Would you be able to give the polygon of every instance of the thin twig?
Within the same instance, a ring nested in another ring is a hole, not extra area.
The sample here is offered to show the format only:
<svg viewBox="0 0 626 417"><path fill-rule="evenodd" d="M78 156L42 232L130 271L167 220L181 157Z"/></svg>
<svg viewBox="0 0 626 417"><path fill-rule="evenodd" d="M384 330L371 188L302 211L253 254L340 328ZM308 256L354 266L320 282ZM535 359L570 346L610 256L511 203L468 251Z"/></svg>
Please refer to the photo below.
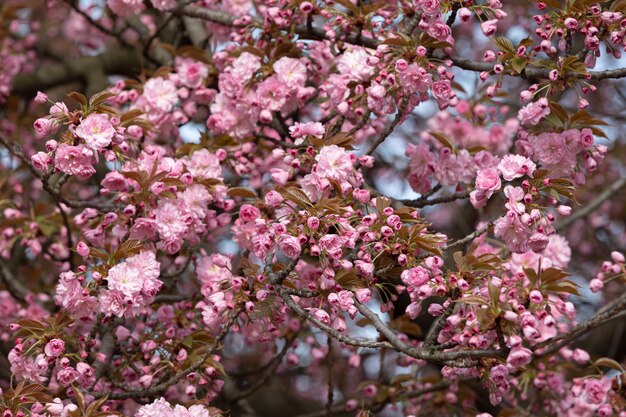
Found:
<svg viewBox="0 0 626 417"><path fill-rule="evenodd" d="M219 344L228 333L242 311L242 307L237 307L228 321L225 323L222 331L199 360L188 367L180 371L166 381L149 388L140 390L130 390L120 393L91 393L97 398L106 397L111 400L121 400L131 398L135 399L140 398L151 398L161 394L170 387L177 383L189 374L201 368L214 352Z"/></svg>
<svg viewBox="0 0 626 417"><path fill-rule="evenodd" d="M557 224L555 227L557 231L561 231L574 223L578 219L586 217L599 207L603 203L614 195L619 191L626 186L626 176L623 176L614 182L592 201L583 208L575 212L570 216Z"/></svg>
<svg viewBox="0 0 626 417"><path fill-rule="evenodd" d="M445 249L448 251L457 247L465 244L471 241L486 232L492 227L494 222L490 221L484 226L480 229L468 235L463 238L459 239L448 245Z"/></svg>

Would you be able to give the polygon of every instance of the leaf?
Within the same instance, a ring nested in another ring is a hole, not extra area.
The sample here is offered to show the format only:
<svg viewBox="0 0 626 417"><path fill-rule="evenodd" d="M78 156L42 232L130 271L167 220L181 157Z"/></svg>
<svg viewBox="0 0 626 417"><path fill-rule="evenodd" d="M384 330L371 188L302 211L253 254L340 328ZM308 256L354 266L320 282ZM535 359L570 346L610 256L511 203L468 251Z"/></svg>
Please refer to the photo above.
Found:
<svg viewBox="0 0 626 417"><path fill-rule="evenodd" d="M89 101L89 107L93 107L97 106L109 98L116 96L116 94L109 91L102 91L92 96Z"/></svg>
<svg viewBox="0 0 626 417"><path fill-rule="evenodd" d="M133 109L125 113L121 116L120 121L122 124L126 122L130 121L144 114L141 110L137 109Z"/></svg>
<svg viewBox="0 0 626 417"><path fill-rule="evenodd" d="M494 38L494 42L502 51L514 53L516 52L515 48L512 42L507 38L500 36L498 36Z"/></svg>
<svg viewBox="0 0 626 417"><path fill-rule="evenodd" d="M440 142L443 146L452 150L456 148L453 142L445 135L439 132L435 132L432 131L428 132L428 133Z"/></svg>
<svg viewBox="0 0 626 417"><path fill-rule="evenodd" d="M569 120L569 116L567 112L562 106L555 102L551 102L549 103L550 109L552 114L556 115L560 121L565 122Z"/></svg>
<svg viewBox="0 0 626 417"><path fill-rule="evenodd" d="M141 250L143 246L142 241L138 240L131 239L126 241L122 243L113 256L116 259L121 259L129 257L130 255L134 255L138 254Z"/></svg>
<svg viewBox="0 0 626 417"><path fill-rule="evenodd" d="M17 322L17 323L21 328L33 331L41 331L46 329L46 326L42 323L38 321L30 319L23 319L18 321Z"/></svg>
<svg viewBox="0 0 626 417"><path fill-rule="evenodd" d="M16 389L15 394L17 396L29 396L38 393L46 391L45 387L39 384L30 384L25 386L23 386L18 392Z"/></svg>
<svg viewBox="0 0 626 417"><path fill-rule="evenodd" d="M547 284L560 281L564 278L568 277L570 274L560 269L551 267L541 271L540 275L540 281Z"/></svg>
<svg viewBox="0 0 626 417"><path fill-rule="evenodd" d="M347 134L347 132L340 132L325 140L327 145L336 145L343 148L348 149L352 149L353 137Z"/></svg>
<svg viewBox="0 0 626 417"><path fill-rule="evenodd" d="M405 39L398 37L396 38L389 38L383 41L382 44L402 47L407 46L410 44Z"/></svg>
<svg viewBox="0 0 626 417"><path fill-rule="evenodd" d="M77 403L80 410L85 410L85 399L83 394L78 388L74 387L73 387L76 403Z"/></svg>
<svg viewBox="0 0 626 417"><path fill-rule="evenodd" d="M382 214L383 210L391 205L390 200L384 197L380 196L376 198L376 209L379 214Z"/></svg>
<svg viewBox="0 0 626 417"><path fill-rule="evenodd" d="M313 205L306 194L300 189L296 187L292 186L290 187L281 187L281 191L279 191L285 198L291 201L304 208L308 206L312 207Z"/></svg>
<svg viewBox="0 0 626 417"><path fill-rule="evenodd" d="M90 251L89 254L90 256L98 258L106 262L109 260L110 256L108 253L103 251L99 249L90 247Z"/></svg>
<svg viewBox="0 0 626 417"><path fill-rule="evenodd" d="M238 196L236 197L251 198L257 198L257 196L255 192L251 189L243 187L233 187L228 190L227 195L233 197Z"/></svg>
<svg viewBox="0 0 626 417"><path fill-rule="evenodd" d="M617 370L621 372L625 372L625 371L622 365L613 359L604 357L599 359L594 362L594 366L597 367L608 367Z"/></svg>
<svg viewBox="0 0 626 417"><path fill-rule="evenodd" d="M66 95L71 98L82 106L86 106L87 105L87 101L86 97L82 94L77 92L71 92Z"/></svg>
<svg viewBox="0 0 626 417"><path fill-rule="evenodd" d="M511 66L516 73L519 74L522 72L528 63L528 58L521 56L516 56L518 57L512 59L510 63L511 63Z"/></svg>
<svg viewBox="0 0 626 417"><path fill-rule="evenodd" d="M500 292L499 288L490 282L488 286L488 290L490 298L492 302L492 305L497 306L499 302Z"/></svg>
<svg viewBox="0 0 626 417"><path fill-rule="evenodd" d="M362 280L357 277L356 269L346 270L342 269L336 273L334 278L336 283L340 285L342 288L354 291L355 290L363 288L367 288L365 284Z"/></svg>
<svg viewBox="0 0 626 417"><path fill-rule="evenodd" d="M544 288L549 291L554 292L563 292L578 296L580 294L578 290L578 285L571 281L567 280L559 283L553 283L546 286Z"/></svg>
<svg viewBox="0 0 626 417"><path fill-rule="evenodd" d="M133 180L140 184L142 187L144 184L147 180L149 176L148 172L142 171L137 172L135 171L125 171L121 172L124 176Z"/></svg>

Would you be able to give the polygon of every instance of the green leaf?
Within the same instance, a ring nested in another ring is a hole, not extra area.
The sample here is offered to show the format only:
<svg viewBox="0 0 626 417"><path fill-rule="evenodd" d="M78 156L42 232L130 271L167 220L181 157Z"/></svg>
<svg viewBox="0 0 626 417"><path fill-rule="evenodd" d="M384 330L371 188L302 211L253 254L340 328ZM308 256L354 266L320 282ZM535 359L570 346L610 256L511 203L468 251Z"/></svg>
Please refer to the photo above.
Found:
<svg viewBox="0 0 626 417"><path fill-rule="evenodd" d="M517 57L511 60L511 66L516 73L519 74L522 72L528 63L528 58L521 56L517 56Z"/></svg>
<svg viewBox="0 0 626 417"><path fill-rule="evenodd" d="M257 198L257 196L255 192L251 189L243 187L233 187L228 190L227 195L232 197L237 196L237 197L250 198Z"/></svg>
<svg viewBox="0 0 626 417"><path fill-rule="evenodd" d="M564 123L568 121L569 119L569 115L567 111L559 104L555 102L549 102L551 113L557 116L560 121Z"/></svg>
<svg viewBox="0 0 626 417"><path fill-rule="evenodd" d="M429 131L428 133L440 142L443 146L452 150L454 150L455 146L453 142L445 135L439 132L437 132Z"/></svg>
<svg viewBox="0 0 626 417"><path fill-rule="evenodd" d="M77 102L82 106L86 106L87 105L87 101L86 97L82 94L77 92L71 92L66 95L71 98Z"/></svg>
<svg viewBox="0 0 626 417"><path fill-rule="evenodd" d="M516 52L515 48L512 42L507 38L500 36L496 36L493 40L500 50L507 52L513 53L517 53Z"/></svg>
<svg viewBox="0 0 626 417"><path fill-rule="evenodd" d="M109 91L102 91L92 96L89 101L89 105L90 107L94 107L100 104L109 98L116 96L116 94Z"/></svg>
<svg viewBox="0 0 626 417"><path fill-rule="evenodd" d="M617 370L621 372L626 372L621 364L616 361L613 359L604 357L599 359L594 362L594 366L597 367L608 367Z"/></svg>

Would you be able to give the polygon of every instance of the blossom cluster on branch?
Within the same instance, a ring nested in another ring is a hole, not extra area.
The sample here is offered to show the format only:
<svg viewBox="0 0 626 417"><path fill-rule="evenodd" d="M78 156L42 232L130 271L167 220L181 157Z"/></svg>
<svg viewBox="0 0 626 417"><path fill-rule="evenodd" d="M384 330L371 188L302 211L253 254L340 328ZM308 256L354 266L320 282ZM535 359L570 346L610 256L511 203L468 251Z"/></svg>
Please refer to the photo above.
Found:
<svg viewBox="0 0 626 417"><path fill-rule="evenodd" d="M264 391L278 406L276 413L431 416L448 415L626 416L626 373L619 333L605 352L586 345L587 335L626 317L624 171L619 116L612 115L626 69L618 66L626 43L626 4L581 0L504 3L498 0L294 0L105 0L6 0L0 7L0 339L4 373L0 372L1 417L168 417L263 416L265 411L254 403ZM281 405L282 391L272 392L271 382L293 386L288 396L313 407ZM592 311L582 301L595 295ZM619 68L597 71L600 64Z"/></svg>

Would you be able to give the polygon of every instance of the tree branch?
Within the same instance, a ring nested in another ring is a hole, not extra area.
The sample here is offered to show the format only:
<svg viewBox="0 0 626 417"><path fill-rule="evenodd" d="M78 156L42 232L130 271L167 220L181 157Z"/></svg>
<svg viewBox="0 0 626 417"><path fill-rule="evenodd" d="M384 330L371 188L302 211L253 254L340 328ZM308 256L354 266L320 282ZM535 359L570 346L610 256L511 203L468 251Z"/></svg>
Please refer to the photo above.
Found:
<svg viewBox="0 0 626 417"><path fill-rule="evenodd" d="M381 41L380 40L363 36L359 33L343 34L338 34L335 39L329 39L323 29L315 27L311 27L304 24L296 27L295 31L302 39L321 40L340 40L347 43L362 46L373 49L377 48ZM237 17L230 15L226 13L193 6L186 6L175 11L182 15L199 18L216 23L228 26L233 26ZM489 63L474 61L470 59L454 56L448 56L441 54L437 54L431 58L443 60L449 59L458 67L465 70L480 72L493 70L493 64ZM602 71L590 71L586 74L573 73L563 74L567 78L588 78L598 80L613 78L622 78L626 77L626 68L615 69ZM529 78L549 78L550 68L538 68L526 67L522 73L525 76ZM512 76L522 76L508 72L502 74ZM254 20L255 24L263 26L261 22Z"/></svg>
<svg viewBox="0 0 626 417"><path fill-rule="evenodd" d="M0 281L2 281L12 297L21 302L25 304L27 293L28 295L29 291L13 274L5 262L4 259L0 258Z"/></svg>
<svg viewBox="0 0 626 417"><path fill-rule="evenodd" d="M101 69L106 74L116 74L130 76L136 75L141 69L141 51L134 49L120 47L118 48L111 48L99 55L82 57L77 59L69 60L56 64L40 65L38 70L32 73L20 74L13 78L12 87L12 94L29 98L35 95L37 91L42 90L80 80L86 83L94 70Z"/></svg>
<svg viewBox="0 0 626 417"><path fill-rule="evenodd" d="M611 320L616 318L626 310L626 293L615 300L612 304L602 311L601 311L588 320L572 328L566 333L562 333L550 339L533 346L533 350L537 351L543 349L538 354L541 356L549 355L557 351L564 346L573 341L582 335Z"/></svg>
<svg viewBox="0 0 626 417"><path fill-rule="evenodd" d="M613 183L600 194L596 198L583 208L575 212L570 216L558 223L555 227L557 231L561 231L567 228L574 223L578 219L586 217L599 207L603 203L626 186L626 176L623 176Z"/></svg>

